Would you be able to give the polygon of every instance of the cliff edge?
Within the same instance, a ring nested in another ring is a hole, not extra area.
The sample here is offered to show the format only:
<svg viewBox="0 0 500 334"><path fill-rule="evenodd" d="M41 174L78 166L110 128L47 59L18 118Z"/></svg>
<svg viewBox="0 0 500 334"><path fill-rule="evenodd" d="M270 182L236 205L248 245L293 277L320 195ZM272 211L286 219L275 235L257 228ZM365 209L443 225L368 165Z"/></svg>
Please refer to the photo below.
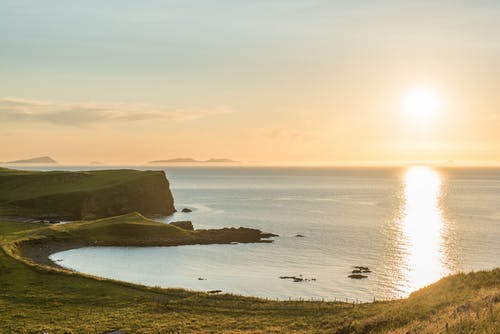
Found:
<svg viewBox="0 0 500 334"><path fill-rule="evenodd" d="M169 183L163 171L142 171L126 169L116 170L88 171L53 171L49 172L31 171L24 171L0 168L0 215L5 216L38 219L79 220L94 219L125 214L132 212L138 212L144 215L169 215L175 212L173 197L169 187Z"/></svg>

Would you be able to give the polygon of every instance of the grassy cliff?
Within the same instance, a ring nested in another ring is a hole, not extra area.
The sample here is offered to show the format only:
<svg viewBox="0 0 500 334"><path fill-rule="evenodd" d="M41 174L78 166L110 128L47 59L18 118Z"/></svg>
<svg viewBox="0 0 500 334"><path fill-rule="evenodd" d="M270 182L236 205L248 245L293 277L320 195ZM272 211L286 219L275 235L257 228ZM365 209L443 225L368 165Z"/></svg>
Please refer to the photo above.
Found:
<svg viewBox="0 0 500 334"><path fill-rule="evenodd" d="M11 169L0 168L0 216L25 217L40 219L65 219L70 220L93 219L124 214L136 211L146 215L169 215L175 211L172 195L169 188L169 184L163 171L112 170L75 172L61 171L42 172L38 171L23 171Z"/></svg>

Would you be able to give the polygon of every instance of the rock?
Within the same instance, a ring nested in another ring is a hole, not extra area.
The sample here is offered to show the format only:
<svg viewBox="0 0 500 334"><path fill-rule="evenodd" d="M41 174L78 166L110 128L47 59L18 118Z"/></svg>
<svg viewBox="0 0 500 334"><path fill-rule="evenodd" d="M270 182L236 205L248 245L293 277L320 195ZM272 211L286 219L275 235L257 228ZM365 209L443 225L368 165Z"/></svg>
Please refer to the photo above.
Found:
<svg viewBox="0 0 500 334"><path fill-rule="evenodd" d="M352 269L352 274L360 274L363 272L361 270L357 269L353 270Z"/></svg>
<svg viewBox="0 0 500 334"><path fill-rule="evenodd" d="M192 210L188 208L184 208L180 211L184 213L188 213L192 212Z"/></svg>
<svg viewBox="0 0 500 334"><path fill-rule="evenodd" d="M191 221L177 221L175 222L171 222L170 224L183 229L185 230L194 231L194 229L193 225Z"/></svg>
<svg viewBox="0 0 500 334"><path fill-rule="evenodd" d="M364 279L368 277L367 275L357 274L352 274L348 276L349 278L354 279Z"/></svg>
<svg viewBox="0 0 500 334"><path fill-rule="evenodd" d="M56 221L52 220L48 222L50 223L48 224L59 224L60 222L61 221Z"/></svg>
<svg viewBox="0 0 500 334"><path fill-rule="evenodd" d="M201 281L203 280L206 280L206 278L200 277L197 279Z"/></svg>
<svg viewBox="0 0 500 334"><path fill-rule="evenodd" d="M369 267L363 266L355 266L353 267L362 271L366 271L370 270Z"/></svg>
<svg viewBox="0 0 500 334"><path fill-rule="evenodd" d="M201 243L205 244L208 243L226 243L230 244L232 242L244 243L253 242L272 242L272 240L263 240L277 235L270 233L264 233L257 229L240 227L238 228L227 228L217 229L199 230L195 230L199 233L195 234L197 238L203 239Z"/></svg>
<svg viewBox="0 0 500 334"><path fill-rule="evenodd" d="M281 276L278 278L283 279L288 279L293 281L294 282L303 282L303 281L307 282L312 281L316 281L316 278L303 278L302 275L298 275L300 276Z"/></svg>
<svg viewBox="0 0 500 334"><path fill-rule="evenodd" d="M209 290L211 291L207 291L207 293L212 294L217 294L222 292L222 290Z"/></svg>
<svg viewBox="0 0 500 334"><path fill-rule="evenodd" d="M300 238L306 237L305 236L301 234L297 234L296 236L295 234L295 237Z"/></svg>
<svg viewBox="0 0 500 334"><path fill-rule="evenodd" d="M268 238L275 237L279 237L279 235L271 233L261 233L261 238Z"/></svg>

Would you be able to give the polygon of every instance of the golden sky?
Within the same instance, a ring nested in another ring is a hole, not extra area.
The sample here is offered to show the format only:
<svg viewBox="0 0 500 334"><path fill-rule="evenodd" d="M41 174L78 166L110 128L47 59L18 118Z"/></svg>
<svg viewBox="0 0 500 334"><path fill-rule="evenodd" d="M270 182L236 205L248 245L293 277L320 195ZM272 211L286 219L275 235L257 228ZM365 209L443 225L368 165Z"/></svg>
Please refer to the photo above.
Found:
<svg viewBox="0 0 500 334"><path fill-rule="evenodd" d="M274 0L242 1L124 1L46 2L13 0L0 3L0 119L1 161L48 155L62 163L75 164L97 161L113 164L139 164L147 161L180 157L203 159L223 157L246 162L259 161L271 164L382 164L423 162L481 164L500 164L500 3L496 1L425 1L413 2L389 1L294 1ZM418 88L427 91L439 102L431 106L422 95L411 96Z"/></svg>

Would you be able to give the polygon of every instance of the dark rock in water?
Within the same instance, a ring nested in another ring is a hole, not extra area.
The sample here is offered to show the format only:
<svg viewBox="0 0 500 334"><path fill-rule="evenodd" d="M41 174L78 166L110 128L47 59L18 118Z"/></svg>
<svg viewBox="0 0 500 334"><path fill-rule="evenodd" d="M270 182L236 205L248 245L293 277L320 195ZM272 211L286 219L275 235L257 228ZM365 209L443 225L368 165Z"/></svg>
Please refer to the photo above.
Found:
<svg viewBox="0 0 500 334"><path fill-rule="evenodd" d="M279 237L279 235L271 233L261 233L261 238L268 238L275 237Z"/></svg>
<svg viewBox="0 0 500 334"><path fill-rule="evenodd" d="M300 276L281 276L278 278L283 279L288 279L293 281L294 282L303 282L303 281L307 282L312 281L316 281L316 278L303 278L302 275L298 275Z"/></svg>
<svg viewBox="0 0 500 334"><path fill-rule="evenodd" d="M170 224L183 229L186 230L194 231L194 229L193 225L191 221L177 221L175 222L171 222Z"/></svg>
<svg viewBox="0 0 500 334"><path fill-rule="evenodd" d="M222 292L222 290L209 290L211 291L207 291L207 293L212 294L217 294Z"/></svg>
<svg viewBox="0 0 500 334"><path fill-rule="evenodd" d="M306 237L305 236L301 234L297 234L296 236L295 234L295 237L300 238Z"/></svg>
<svg viewBox="0 0 500 334"><path fill-rule="evenodd" d="M354 270L352 270L352 274L361 274L362 272L362 270L356 269Z"/></svg>
<svg viewBox="0 0 500 334"><path fill-rule="evenodd" d="M289 279L294 281L295 282L302 282L304 279L302 277L292 276L280 276L280 279Z"/></svg>
<svg viewBox="0 0 500 334"><path fill-rule="evenodd" d="M186 213L192 212L192 210L188 208L183 208L181 211L181 212Z"/></svg>
<svg viewBox="0 0 500 334"><path fill-rule="evenodd" d="M200 277L197 279L201 281L202 280L206 280L206 278Z"/></svg>
<svg viewBox="0 0 500 334"><path fill-rule="evenodd" d="M369 270L362 270L363 273L372 273L372 271L368 269Z"/></svg>
<svg viewBox="0 0 500 334"><path fill-rule="evenodd" d="M58 224L61 222L59 221L50 221L47 223L52 224Z"/></svg>
<svg viewBox="0 0 500 334"><path fill-rule="evenodd" d="M368 277L367 275L357 274L352 274L348 276L349 278L354 279L363 279Z"/></svg>
<svg viewBox="0 0 500 334"><path fill-rule="evenodd" d="M366 271L370 270L369 267L363 266L355 266L353 267L362 271Z"/></svg>

